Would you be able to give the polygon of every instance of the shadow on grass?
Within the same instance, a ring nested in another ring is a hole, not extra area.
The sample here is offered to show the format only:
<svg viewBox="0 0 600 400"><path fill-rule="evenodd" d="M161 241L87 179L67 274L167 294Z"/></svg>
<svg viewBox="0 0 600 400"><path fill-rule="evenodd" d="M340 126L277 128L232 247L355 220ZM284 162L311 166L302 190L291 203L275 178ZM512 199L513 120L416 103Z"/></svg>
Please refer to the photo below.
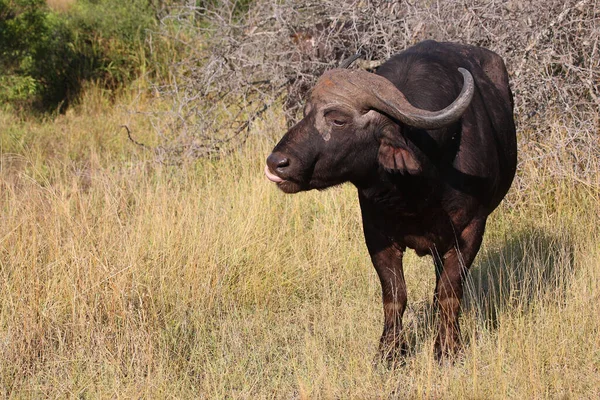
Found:
<svg viewBox="0 0 600 400"><path fill-rule="evenodd" d="M529 310L536 300L544 298L560 301L565 298L568 282L574 267L574 246L569 234L565 229L550 233L533 227L529 227L515 233L503 243L499 249L487 247L480 252L471 269L466 283L463 307L464 312L474 311L480 320L491 328L497 328L499 314L508 310Z"/></svg>
<svg viewBox="0 0 600 400"><path fill-rule="evenodd" d="M565 301L569 279L574 269L574 245L566 229L551 233L532 227L520 230L498 246L489 245L482 249L471 268L466 282L462 305L463 313L475 313L478 320L490 329L496 329L498 325L498 318L501 313L514 310L520 312L529 310L539 300ZM419 351L419 347L424 345L426 340L437 328L437 313L430 299L414 303L409 303L404 323L404 336L409 345L409 356Z"/></svg>

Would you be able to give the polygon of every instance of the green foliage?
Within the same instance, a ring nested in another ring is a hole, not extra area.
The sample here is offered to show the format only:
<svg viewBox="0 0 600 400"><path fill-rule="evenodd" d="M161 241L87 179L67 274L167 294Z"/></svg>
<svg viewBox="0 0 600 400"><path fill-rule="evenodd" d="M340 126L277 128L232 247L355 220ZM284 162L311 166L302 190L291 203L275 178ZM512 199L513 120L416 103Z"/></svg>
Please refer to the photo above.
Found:
<svg viewBox="0 0 600 400"><path fill-rule="evenodd" d="M0 0L0 102L11 102L15 104L33 106L44 110L63 109L77 98L85 81L94 81L105 87L113 89L129 82L145 69L145 34L156 22L153 4L150 0L135 0L124 2L117 0L80 0L64 12L52 11L43 0Z"/></svg>

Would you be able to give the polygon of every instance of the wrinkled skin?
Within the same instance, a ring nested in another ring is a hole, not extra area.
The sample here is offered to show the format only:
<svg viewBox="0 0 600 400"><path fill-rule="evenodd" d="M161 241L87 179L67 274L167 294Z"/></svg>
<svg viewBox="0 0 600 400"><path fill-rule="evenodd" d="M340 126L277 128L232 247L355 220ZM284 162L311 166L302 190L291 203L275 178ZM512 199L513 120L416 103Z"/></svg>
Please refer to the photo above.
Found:
<svg viewBox="0 0 600 400"><path fill-rule="evenodd" d="M498 55L484 49L456 44L427 41L406 50L384 63L376 74L334 71L324 74L314 88L306 105L304 118L286 133L268 158L265 170L267 177L286 193L325 188L346 182L354 183L358 192L366 244L381 283L385 325L380 341L380 354L389 361L395 361L406 353L407 345L402 336L402 317L408 302L402 260L406 248L414 249L419 256L431 255L434 261L436 280L434 303L440 316L435 349L438 358L454 355L460 350L459 312L465 277L481 245L487 219L508 191L516 170L516 146L512 96L504 63ZM391 104L433 111L444 109L462 94L461 89L466 84L457 68L465 68L473 76L474 92L460 113L435 123L435 128L407 124L402 113L387 107ZM402 105L404 96L410 104Z"/></svg>

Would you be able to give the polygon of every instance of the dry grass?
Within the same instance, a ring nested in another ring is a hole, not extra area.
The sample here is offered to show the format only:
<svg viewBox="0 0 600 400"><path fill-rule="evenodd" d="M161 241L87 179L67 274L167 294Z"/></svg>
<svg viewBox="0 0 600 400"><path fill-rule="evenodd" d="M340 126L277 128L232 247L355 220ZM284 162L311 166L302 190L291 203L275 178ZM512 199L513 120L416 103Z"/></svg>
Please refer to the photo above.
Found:
<svg viewBox="0 0 600 400"><path fill-rule="evenodd" d="M46 0L46 2L50 8L56 11L61 12L65 12L69 10L74 4L76 0Z"/></svg>
<svg viewBox="0 0 600 400"><path fill-rule="evenodd" d="M484 247L476 260L463 320L464 356L454 365L439 366L432 358L433 333L429 307L433 288L433 268L429 259L408 255L406 271L410 298L406 330L415 346L404 367L392 371L372 365L382 321L379 284L364 247L355 192L349 185L323 192L286 196L267 183L262 174L263 160L285 123L276 117L258 124L245 149L220 161L203 160L177 169L146 161L144 153L128 142L118 125L127 122L138 136L147 127L142 120L108 106L101 93L90 90L80 107L54 121L35 122L0 113L0 390L3 397L184 398L594 398L600 395L600 230L599 189L568 175L559 181L524 161L520 167L521 178L536 192L511 193L509 199L492 217Z"/></svg>

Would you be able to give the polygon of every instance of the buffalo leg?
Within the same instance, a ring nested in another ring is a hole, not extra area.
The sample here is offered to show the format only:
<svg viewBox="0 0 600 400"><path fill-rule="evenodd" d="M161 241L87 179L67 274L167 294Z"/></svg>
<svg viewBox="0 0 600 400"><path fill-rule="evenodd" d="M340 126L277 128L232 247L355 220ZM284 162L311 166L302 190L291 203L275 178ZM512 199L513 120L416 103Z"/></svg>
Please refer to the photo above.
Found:
<svg viewBox="0 0 600 400"><path fill-rule="evenodd" d="M435 344L435 352L438 359L456 354L460 348L460 333L459 320L460 304L463 294L463 284L467 273L481 245L485 226L485 219L478 219L470 223L457 238L456 246L444 254L442 261L434 255L436 266L436 288L434 296L434 304L438 307L439 317L439 327L438 334Z"/></svg>
<svg viewBox="0 0 600 400"><path fill-rule="evenodd" d="M402 337L402 317L406 307L407 295L403 272L402 259L404 248L394 243L374 230L365 227L365 236L368 249L374 266L381 282L384 316L384 328L380 341L379 350L383 358L389 362L393 362L407 353L407 344Z"/></svg>

